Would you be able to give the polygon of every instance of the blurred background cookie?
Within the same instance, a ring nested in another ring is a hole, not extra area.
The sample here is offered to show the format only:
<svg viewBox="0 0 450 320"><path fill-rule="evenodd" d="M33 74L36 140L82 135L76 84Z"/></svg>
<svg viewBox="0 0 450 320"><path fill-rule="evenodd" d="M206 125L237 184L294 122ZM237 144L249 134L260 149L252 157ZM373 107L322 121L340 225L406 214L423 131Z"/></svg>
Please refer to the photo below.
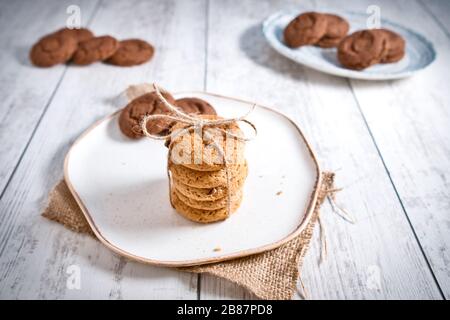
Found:
<svg viewBox="0 0 450 320"><path fill-rule="evenodd" d="M349 29L349 23L343 18L337 15L331 14L321 14L326 19L327 23L326 31L322 38L316 43L316 45L323 48L327 48L336 47L340 42L347 34Z"/></svg>
<svg viewBox="0 0 450 320"><path fill-rule="evenodd" d="M375 32L372 30L361 30L363 31L358 31L344 38L340 43L338 47L338 52L337 56L340 63L345 67L350 69L361 70L379 62L385 53L387 48L386 38L379 33Z"/></svg>
<svg viewBox="0 0 450 320"><path fill-rule="evenodd" d="M284 30L284 41L289 47L294 48L299 47L305 45L309 45L317 43L325 34L327 29L327 21L323 15L319 13L313 12L307 12L301 14L292 20L287 26Z"/></svg>
<svg viewBox="0 0 450 320"><path fill-rule="evenodd" d="M74 37L64 34L53 33L42 38L35 44L33 46L30 52L29 56L32 63L37 66L42 67L50 67L57 64L64 63L70 59L77 48L77 42Z"/></svg>
<svg viewBox="0 0 450 320"><path fill-rule="evenodd" d="M73 56L72 63L79 65L87 65L98 61L102 61L107 59L115 53L119 46L119 42L114 38L110 36L102 36L96 37L78 43L78 47Z"/></svg>
<svg viewBox="0 0 450 320"><path fill-rule="evenodd" d="M86 28L76 28L70 29L66 27L55 32L57 34L59 34L74 37L77 42L78 43L93 38L94 36L93 32Z"/></svg>
<svg viewBox="0 0 450 320"><path fill-rule="evenodd" d="M405 54L405 40L399 34L387 29L377 29L372 31L382 36L380 37L385 37L387 44L387 48L380 61L380 63L391 63L396 62L402 59Z"/></svg>
<svg viewBox="0 0 450 320"><path fill-rule="evenodd" d="M138 39L127 39L119 42L119 47L115 53L107 60L108 63L119 66L130 66L139 65L148 61L151 59L154 53L154 48L148 42Z"/></svg>

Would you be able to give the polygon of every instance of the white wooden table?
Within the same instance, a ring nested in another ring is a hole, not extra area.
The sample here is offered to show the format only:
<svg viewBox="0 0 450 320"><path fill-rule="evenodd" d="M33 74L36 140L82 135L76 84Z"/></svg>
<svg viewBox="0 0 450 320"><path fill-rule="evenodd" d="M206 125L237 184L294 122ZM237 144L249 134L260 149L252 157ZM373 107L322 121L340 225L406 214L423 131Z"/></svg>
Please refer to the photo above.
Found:
<svg viewBox="0 0 450 320"><path fill-rule="evenodd" d="M276 10L296 8L296 1L207 1L94 1L84 0L4 1L0 6L0 298L68 299L73 298L121 299L187 299L254 298L241 288L210 276L200 276L134 263L115 255L92 238L73 233L39 216L50 189L62 177L63 157L76 137L96 120L114 111L114 107L106 102L131 84L156 81L172 91L204 90L247 99L274 106L292 117L303 129L318 154L323 168L337 171L337 185L344 187L337 201L356 217L357 223L352 225L333 214L329 204L325 204L322 214L328 238L328 259L321 265L316 264L320 249L317 229L303 268L302 277L311 299L442 299L450 297L450 59L450 1L346 1L346 8L365 12L368 5L380 5L382 16L420 31L434 43L439 56L431 67L412 78L400 81L368 82L349 80L321 74L298 65L275 53L265 42L261 33L261 21ZM119 38L138 37L149 40L156 47L156 55L150 63L134 68L118 68L99 63L89 67L59 66L48 69L34 68L28 61L28 49L39 37L64 25L67 18L66 8L75 3L81 8L82 22L98 34L111 34ZM79 266L81 289L66 286L71 265ZM336 3L319 0L301 2L312 8L332 8Z"/></svg>

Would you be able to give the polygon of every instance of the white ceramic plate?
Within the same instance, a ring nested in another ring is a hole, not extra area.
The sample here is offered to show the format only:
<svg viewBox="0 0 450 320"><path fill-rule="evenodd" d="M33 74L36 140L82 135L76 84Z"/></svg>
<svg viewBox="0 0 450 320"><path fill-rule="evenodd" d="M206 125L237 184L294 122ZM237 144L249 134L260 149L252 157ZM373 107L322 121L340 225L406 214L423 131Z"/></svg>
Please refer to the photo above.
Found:
<svg viewBox="0 0 450 320"><path fill-rule="evenodd" d="M298 127L286 117L275 111L264 107L258 107L248 118L258 126L258 137L247 144L246 155L249 166L249 175L245 185L243 202L238 211L225 221L206 225L198 224L187 220L175 212L170 205L166 169L167 150L162 142L148 139L130 140L121 133L117 123L117 113L101 121L85 132L71 148L66 158L65 169L65 179L98 238L111 249L130 258L157 265L178 266L194 265L224 260L260 252L279 246L299 233L309 220L317 195L316 187L320 182L320 172L316 159ZM184 93L174 97L195 96L210 102L222 116L229 117L242 115L251 107L251 103L204 93Z"/></svg>
<svg viewBox="0 0 450 320"><path fill-rule="evenodd" d="M305 46L294 49L290 48L284 44L283 37L283 30L288 23L300 13L299 11L290 11L286 12L278 12L272 15L263 22L263 32L266 39L271 46L281 54L301 64L322 72L338 76L352 78L370 80L383 80L405 78L426 67L435 60L436 54L433 46L426 38L412 30L384 19L381 20L381 26L392 30L403 36L406 42L406 48L405 57L396 63L384 64L378 64L360 71L350 70L342 67L336 58L336 48L324 49L313 46ZM334 11L323 11L337 14L345 18L350 23L350 29L349 33L362 29L367 29L366 24L368 14L346 11Z"/></svg>

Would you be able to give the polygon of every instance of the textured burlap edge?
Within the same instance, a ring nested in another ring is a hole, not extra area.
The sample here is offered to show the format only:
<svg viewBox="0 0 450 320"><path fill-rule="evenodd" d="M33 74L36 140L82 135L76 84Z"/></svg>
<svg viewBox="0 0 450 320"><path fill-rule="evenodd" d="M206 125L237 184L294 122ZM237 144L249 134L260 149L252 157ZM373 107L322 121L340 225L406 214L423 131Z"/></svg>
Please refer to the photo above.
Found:
<svg viewBox="0 0 450 320"><path fill-rule="evenodd" d="M334 173L324 172L322 176L322 184L318 186L319 190L317 201L311 218L306 227L298 236L281 246L275 249L245 257L227 261L198 266L177 268L182 271L197 273L208 273L231 281L245 288L261 299L291 299L296 289L301 265L310 243L315 224L319 215L319 209L326 198L335 192L334 183ZM88 234L95 237L93 232L63 179L50 191L48 203L42 215L47 218L57 222L76 232Z"/></svg>

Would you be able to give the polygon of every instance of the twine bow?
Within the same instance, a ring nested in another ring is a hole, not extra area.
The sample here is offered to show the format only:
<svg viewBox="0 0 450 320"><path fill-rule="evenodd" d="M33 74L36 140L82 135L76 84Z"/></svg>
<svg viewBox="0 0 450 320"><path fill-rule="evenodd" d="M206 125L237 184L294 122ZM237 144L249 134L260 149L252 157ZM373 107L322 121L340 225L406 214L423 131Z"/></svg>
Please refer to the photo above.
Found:
<svg viewBox="0 0 450 320"><path fill-rule="evenodd" d="M173 207L171 179L169 165L172 149L172 145L176 137L181 136L192 131L204 134L207 139L212 142L212 145L217 151L224 162L226 175L227 187L227 216L231 215L231 187L230 164L222 146L212 139L208 132L203 133L203 127L213 127L228 136L241 141L250 141L256 136L257 132L256 126L245 118L256 108L255 103L247 113L240 117L235 118L217 119L205 119L187 114L168 102L161 93L157 85L153 84L154 91L158 97L172 114L152 114L144 116L141 122L141 128L145 136L157 140L164 140L169 141L169 146L167 168L167 172L169 180L170 203ZM186 124L184 128L176 132L171 132L165 135L155 135L148 132L146 122L159 119L176 121ZM225 125L231 124L241 122L250 126L254 132L254 136L250 138L232 133L219 127Z"/></svg>

